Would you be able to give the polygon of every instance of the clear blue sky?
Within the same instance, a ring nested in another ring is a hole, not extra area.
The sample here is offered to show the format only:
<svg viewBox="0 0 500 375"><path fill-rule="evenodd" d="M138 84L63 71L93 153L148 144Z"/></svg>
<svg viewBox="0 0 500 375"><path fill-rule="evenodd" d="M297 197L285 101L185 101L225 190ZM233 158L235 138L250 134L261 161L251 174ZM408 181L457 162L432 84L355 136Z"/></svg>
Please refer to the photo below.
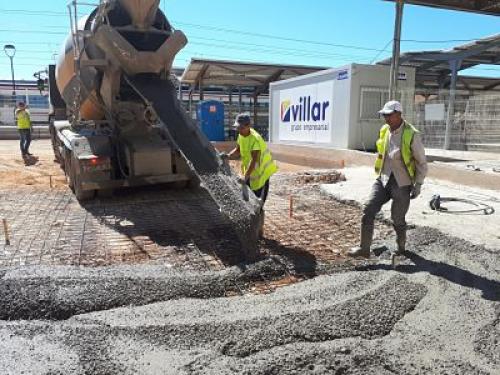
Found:
<svg viewBox="0 0 500 375"><path fill-rule="evenodd" d="M200 57L258 62L295 64L334 67L352 62L367 63L389 57L391 53L394 22L394 3L378 0L209 0L162 0L162 6L173 26L186 32L190 43L177 57L174 66L185 67L191 57ZM67 0L26 0L20 1L0 0L0 45L11 43L16 45L18 51L15 57L16 78L32 79L34 72L40 70L53 61L69 27L69 19L66 8ZM469 13L406 5L404 13L402 52L443 49L466 43L467 41L500 33L500 18ZM482 66L477 69L464 71L460 74L500 77L500 66ZM0 79L10 79L10 67L8 58L0 50Z"/></svg>

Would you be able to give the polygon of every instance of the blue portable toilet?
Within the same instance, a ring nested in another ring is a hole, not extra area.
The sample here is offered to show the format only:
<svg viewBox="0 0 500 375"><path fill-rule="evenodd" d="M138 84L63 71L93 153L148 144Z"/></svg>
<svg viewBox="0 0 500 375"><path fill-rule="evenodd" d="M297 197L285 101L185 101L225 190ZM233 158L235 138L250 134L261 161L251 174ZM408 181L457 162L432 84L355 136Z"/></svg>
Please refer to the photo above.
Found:
<svg viewBox="0 0 500 375"><path fill-rule="evenodd" d="M225 141L224 120L224 103L220 101L214 100L207 100L198 103L198 120L201 128L203 132L207 137L211 141Z"/></svg>

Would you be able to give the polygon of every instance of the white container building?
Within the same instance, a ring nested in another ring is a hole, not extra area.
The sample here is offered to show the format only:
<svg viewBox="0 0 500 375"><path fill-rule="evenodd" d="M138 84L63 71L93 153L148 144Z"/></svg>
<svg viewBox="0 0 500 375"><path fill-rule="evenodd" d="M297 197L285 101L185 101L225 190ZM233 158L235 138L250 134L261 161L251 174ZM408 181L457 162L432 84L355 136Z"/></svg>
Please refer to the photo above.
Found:
<svg viewBox="0 0 500 375"><path fill-rule="evenodd" d="M389 73L390 68L386 66L353 64L338 68L330 69L270 84L270 105L269 112L270 142L278 144L289 144L308 145L327 148L373 150L383 119L376 113L388 99ZM404 112L413 113L415 79L415 68L400 67L398 86L402 94L401 100Z"/></svg>

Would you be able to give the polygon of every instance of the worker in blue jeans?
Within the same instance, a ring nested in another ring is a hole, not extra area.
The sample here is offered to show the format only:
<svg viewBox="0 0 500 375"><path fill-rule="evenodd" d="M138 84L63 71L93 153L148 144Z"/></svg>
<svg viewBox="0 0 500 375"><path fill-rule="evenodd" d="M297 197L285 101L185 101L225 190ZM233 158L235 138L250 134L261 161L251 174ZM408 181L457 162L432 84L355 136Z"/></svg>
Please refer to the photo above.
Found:
<svg viewBox="0 0 500 375"><path fill-rule="evenodd" d="M17 108L15 112L15 116L18 130L20 135L20 147L23 159L33 155L29 152L29 148L31 143L31 136L32 126L29 112L26 108L25 102L19 102Z"/></svg>

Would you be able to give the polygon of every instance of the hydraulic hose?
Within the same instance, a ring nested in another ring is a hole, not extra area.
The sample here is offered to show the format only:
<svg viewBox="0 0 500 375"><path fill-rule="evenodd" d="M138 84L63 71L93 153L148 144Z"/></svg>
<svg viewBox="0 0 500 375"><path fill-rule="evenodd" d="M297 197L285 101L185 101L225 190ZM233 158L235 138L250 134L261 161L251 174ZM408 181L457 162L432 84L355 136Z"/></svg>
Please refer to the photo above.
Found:
<svg viewBox="0 0 500 375"><path fill-rule="evenodd" d="M484 203L478 202L471 199L458 198L452 197L442 197L438 194L434 194L432 198L429 203L431 209L437 211L445 213L456 214L465 214L477 212L482 212L486 215L490 215L494 213L495 209L491 206ZM470 209L464 210L451 210L441 205L444 202L460 202L475 207Z"/></svg>

